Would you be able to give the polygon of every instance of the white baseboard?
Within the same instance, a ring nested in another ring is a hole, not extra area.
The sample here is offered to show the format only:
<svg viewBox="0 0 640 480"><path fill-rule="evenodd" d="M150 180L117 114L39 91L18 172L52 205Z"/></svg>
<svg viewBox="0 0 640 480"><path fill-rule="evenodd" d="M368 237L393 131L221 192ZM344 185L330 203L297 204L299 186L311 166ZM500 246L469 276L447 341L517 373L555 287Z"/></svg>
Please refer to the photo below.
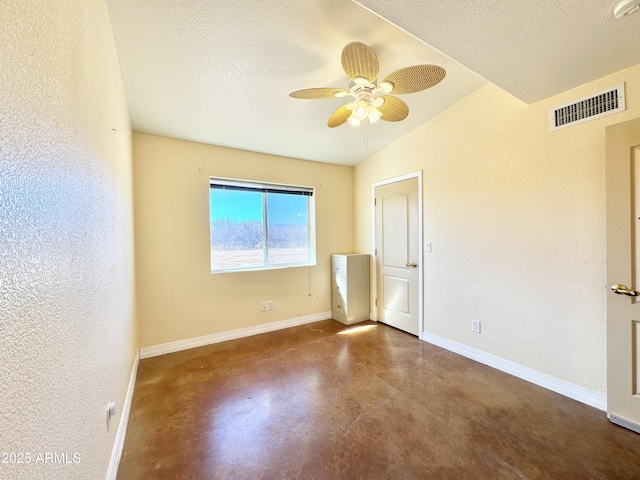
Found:
<svg viewBox="0 0 640 480"><path fill-rule="evenodd" d="M136 352L134 359L127 391L124 403L121 410L120 419L112 452L108 470L106 480L116 480L117 473L123 449L128 422L131 405L135 384L139 362L139 352Z"/></svg>
<svg viewBox="0 0 640 480"><path fill-rule="evenodd" d="M315 314L249 327L224 332L156 345L148 347L144 347L140 349L140 358L143 359L189 349L254 335L311 323L332 318L331 312L324 312Z"/></svg>
<svg viewBox="0 0 640 480"><path fill-rule="evenodd" d="M489 366L507 373L578 401L603 411L607 409L606 395L585 388L545 374L490 354L444 338L424 332L421 339L427 342Z"/></svg>

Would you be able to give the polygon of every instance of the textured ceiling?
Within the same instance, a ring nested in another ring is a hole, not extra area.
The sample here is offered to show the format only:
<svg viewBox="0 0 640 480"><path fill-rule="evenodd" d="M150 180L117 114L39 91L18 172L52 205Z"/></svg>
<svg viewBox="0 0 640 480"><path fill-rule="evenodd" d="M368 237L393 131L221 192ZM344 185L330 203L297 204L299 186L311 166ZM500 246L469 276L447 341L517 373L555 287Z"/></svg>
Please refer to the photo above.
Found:
<svg viewBox="0 0 640 480"><path fill-rule="evenodd" d="M420 0L405 0L400 4L394 0L354 0L362 5L446 54L523 101L531 103L628 67L640 63L640 12L616 21L613 15L613 9L618 0L550 0L546 1L516 0L485 0L477 2L454 0L431 2Z"/></svg>
<svg viewBox="0 0 640 480"><path fill-rule="evenodd" d="M133 127L137 131L260 152L331 163L354 165L391 143L447 108L485 83L482 78L355 3L343 0L210 1L204 0L107 0ZM409 118L399 123L377 122L366 129L346 124L330 130L325 124L332 112L349 100L342 99L302 100L288 97L290 91L315 87L348 88L349 80L342 69L340 55L343 47L354 39L369 44L379 57L382 77L399 68L413 64L428 63L444 66L448 74L440 84L426 91L402 96L410 108Z"/></svg>
<svg viewBox="0 0 640 480"><path fill-rule="evenodd" d="M260 152L353 166L412 130L480 87L489 80L527 103L534 102L640 62L640 12L617 21L611 13L616 0L547 1L503 0L425 2L421 0L299 0L273 0L266 3L246 0L107 0L133 127L137 131ZM343 46L355 39L370 45L380 58L381 76L411 64L430 63L443 66L448 71L445 80L427 91L401 96L410 106L409 118L399 123L379 122L366 129L345 124L332 130L325 125L331 113L347 101L343 99L305 100L289 98L290 91L315 87L348 88L349 82L341 67L340 56Z"/></svg>

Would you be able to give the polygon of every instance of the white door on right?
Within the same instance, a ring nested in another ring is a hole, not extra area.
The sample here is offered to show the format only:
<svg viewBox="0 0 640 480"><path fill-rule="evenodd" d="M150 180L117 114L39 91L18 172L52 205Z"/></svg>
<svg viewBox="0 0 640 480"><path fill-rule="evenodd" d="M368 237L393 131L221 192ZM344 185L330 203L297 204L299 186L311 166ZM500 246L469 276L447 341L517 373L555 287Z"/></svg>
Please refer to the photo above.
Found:
<svg viewBox="0 0 640 480"><path fill-rule="evenodd" d="M419 238L418 178L409 179L375 187L376 274L377 294L377 320L417 336L419 332L419 304L418 300L419 280L419 257L420 251Z"/></svg>
<svg viewBox="0 0 640 480"><path fill-rule="evenodd" d="M607 250L607 280L608 286L607 309L607 411L610 421L640 433L640 291L640 251L640 119L606 127Z"/></svg>

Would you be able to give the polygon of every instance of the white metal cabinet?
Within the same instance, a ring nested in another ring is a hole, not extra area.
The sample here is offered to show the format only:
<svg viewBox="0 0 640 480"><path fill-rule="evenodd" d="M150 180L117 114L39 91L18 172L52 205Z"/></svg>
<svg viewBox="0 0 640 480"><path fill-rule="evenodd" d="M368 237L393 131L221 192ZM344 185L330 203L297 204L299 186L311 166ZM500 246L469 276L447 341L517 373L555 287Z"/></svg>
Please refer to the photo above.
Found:
<svg viewBox="0 0 640 480"><path fill-rule="evenodd" d="M333 254L332 259L332 315L334 319L348 325L369 319L370 315L369 260L369 254Z"/></svg>

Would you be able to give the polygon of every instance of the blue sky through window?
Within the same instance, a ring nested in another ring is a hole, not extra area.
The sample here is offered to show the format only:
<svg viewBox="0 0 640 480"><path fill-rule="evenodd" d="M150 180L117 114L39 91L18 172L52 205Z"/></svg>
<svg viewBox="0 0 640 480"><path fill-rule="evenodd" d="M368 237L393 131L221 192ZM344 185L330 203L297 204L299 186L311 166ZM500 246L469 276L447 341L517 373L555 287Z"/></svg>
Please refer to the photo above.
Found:
<svg viewBox="0 0 640 480"><path fill-rule="evenodd" d="M239 221L249 221L253 220L262 221L263 217L262 206L262 193L258 192L210 189L210 214L211 220L223 219L224 218Z"/></svg>
<svg viewBox="0 0 640 480"><path fill-rule="evenodd" d="M214 220L226 218L236 221L262 221L263 217L262 206L263 193L257 192L230 190L210 189L210 219ZM308 220L308 197L301 195L277 194L268 194L268 206L269 223L285 225L290 224L306 224Z"/></svg>

